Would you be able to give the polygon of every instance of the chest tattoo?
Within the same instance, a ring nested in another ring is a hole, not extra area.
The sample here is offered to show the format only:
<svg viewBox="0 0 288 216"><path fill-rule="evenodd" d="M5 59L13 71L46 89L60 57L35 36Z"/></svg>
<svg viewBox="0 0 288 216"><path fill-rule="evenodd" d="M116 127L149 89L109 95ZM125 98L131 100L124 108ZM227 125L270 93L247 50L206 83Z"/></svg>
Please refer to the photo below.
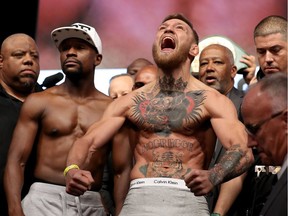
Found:
<svg viewBox="0 0 288 216"><path fill-rule="evenodd" d="M151 94L145 93L140 94L135 96L134 100L135 104L133 108L133 112L132 117L138 126L139 127L143 127L154 132L160 132L169 133L169 131L178 131L187 130L199 121L201 117L201 106L206 97L203 91L180 92L178 91L161 91L155 96L151 96Z"/></svg>

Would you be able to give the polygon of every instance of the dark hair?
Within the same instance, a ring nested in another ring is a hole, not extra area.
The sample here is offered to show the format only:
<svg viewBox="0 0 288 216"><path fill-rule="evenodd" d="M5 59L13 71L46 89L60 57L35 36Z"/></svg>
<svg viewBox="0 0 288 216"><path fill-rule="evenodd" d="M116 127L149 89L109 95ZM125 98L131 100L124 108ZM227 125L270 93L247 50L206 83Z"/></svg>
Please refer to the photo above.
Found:
<svg viewBox="0 0 288 216"><path fill-rule="evenodd" d="M171 14L165 17L163 21L161 22L163 23L167 21L167 20L176 19L182 20L184 22L190 27L193 33L194 38L197 45L199 42L199 37L192 24L189 20L189 19L184 16L183 14L179 13L174 13L176 14Z"/></svg>

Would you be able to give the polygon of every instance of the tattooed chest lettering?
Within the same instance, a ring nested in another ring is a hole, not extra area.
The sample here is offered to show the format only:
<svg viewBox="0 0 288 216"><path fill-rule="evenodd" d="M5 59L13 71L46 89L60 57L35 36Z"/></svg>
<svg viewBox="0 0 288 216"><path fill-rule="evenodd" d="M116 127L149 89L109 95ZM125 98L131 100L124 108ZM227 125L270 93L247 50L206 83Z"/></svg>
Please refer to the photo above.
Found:
<svg viewBox="0 0 288 216"><path fill-rule="evenodd" d="M156 96L152 97L147 94L142 94L138 95L134 98L135 104L133 110L132 118L136 125L142 129L151 131L161 133L168 134L174 131L180 131L187 130L200 121L201 115L201 106L206 97L202 91L180 92L176 92L160 91Z"/></svg>

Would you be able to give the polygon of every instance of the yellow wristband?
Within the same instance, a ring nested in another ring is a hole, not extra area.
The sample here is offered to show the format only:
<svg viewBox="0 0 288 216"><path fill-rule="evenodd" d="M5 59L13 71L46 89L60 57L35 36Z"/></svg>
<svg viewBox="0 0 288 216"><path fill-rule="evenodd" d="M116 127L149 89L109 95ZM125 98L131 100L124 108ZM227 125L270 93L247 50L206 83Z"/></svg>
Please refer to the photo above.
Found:
<svg viewBox="0 0 288 216"><path fill-rule="evenodd" d="M63 174L65 177L67 173L72 169L80 169L78 165L74 164L67 166L64 171Z"/></svg>

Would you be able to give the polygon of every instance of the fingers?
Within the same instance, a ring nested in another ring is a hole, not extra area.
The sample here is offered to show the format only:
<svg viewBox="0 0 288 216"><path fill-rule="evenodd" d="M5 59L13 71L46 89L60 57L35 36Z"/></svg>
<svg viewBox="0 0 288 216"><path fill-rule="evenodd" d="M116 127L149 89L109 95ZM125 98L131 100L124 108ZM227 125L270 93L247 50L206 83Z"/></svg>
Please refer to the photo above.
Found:
<svg viewBox="0 0 288 216"><path fill-rule="evenodd" d="M240 62L241 62L247 65L249 67L245 70L250 73L255 72L256 67L256 63L255 56L251 55L244 55L243 55L241 60L240 58Z"/></svg>
<svg viewBox="0 0 288 216"><path fill-rule="evenodd" d="M86 191L91 189L91 186L94 182L93 178L90 172L89 171L79 170L74 170L72 173L72 171L68 173L68 174L66 177L66 192L73 195L80 196L78 195L83 195Z"/></svg>
<svg viewBox="0 0 288 216"><path fill-rule="evenodd" d="M209 171L203 170L193 170L185 176L184 180L186 183L186 185L190 190L192 192L197 196L202 196L207 194L212 190L213 186L209 179L208 172Z"/></svg>
<svg viewBox="0 0 288 216"><path fill-rule="evenodd" d="M240 62L244 63L251 67L251 66L255 65L256 67L256 61L255 56L251 55L243 55L241 60L240 58Z"/></svg>

